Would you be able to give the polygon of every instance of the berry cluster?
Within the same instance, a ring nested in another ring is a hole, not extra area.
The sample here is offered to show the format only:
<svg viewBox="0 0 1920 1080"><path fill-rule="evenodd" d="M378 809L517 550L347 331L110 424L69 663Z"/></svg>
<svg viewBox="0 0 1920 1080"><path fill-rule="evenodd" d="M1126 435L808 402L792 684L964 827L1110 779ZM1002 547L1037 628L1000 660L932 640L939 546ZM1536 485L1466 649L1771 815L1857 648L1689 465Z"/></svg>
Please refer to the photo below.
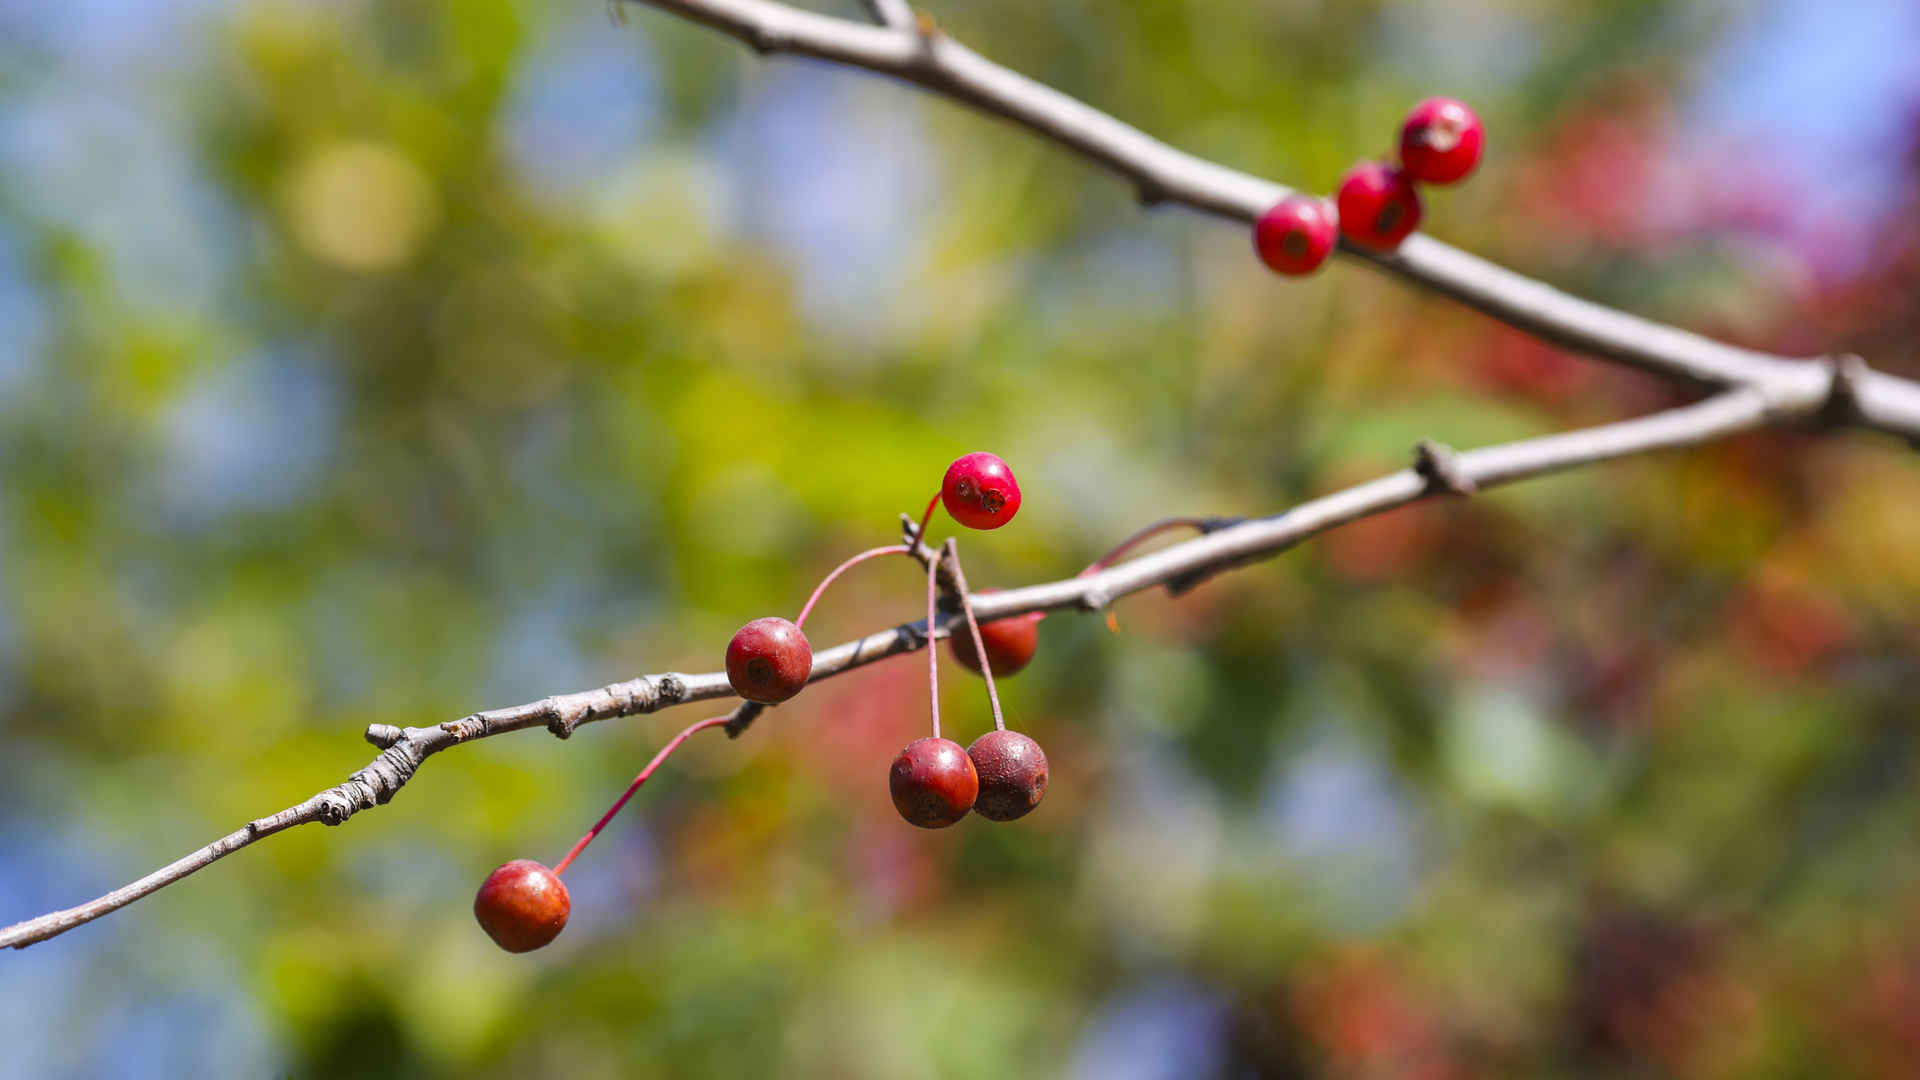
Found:
<svg viewBox="0 0 1920 1080"><path fill-rule="evenodd" d="M1334 201L1301 194L1288 195L1255 222L1254 245L1261 259L1276 272L1294 277L1316 270L1334 248L1336 230L1353 245L1384 252L1395 250L1420 224L1422 209L1417 183L1451 184L1467 177L1479 163L1484 144L1484 128L1472 108L1452 98L1433 98L1416 105L1401 126L1398 167L1379 162L1362 162L1345 174Z"/></svg>
<svg viewBox="0 0 1920 1080"><path fill-rule="evenodd" d="M1036 741L1005 728L993 676L1018 673L1031 660L1037 645L1038 613L980 623L974 616L970 594L951 540L942 550L927 552L928 632L937 624L938 573L943 564L952 572L968 632L950 636L951 653L960 664L984 678L996 726L967 748L940 736L937 654L928 648L932 734L908 744L891 764L888 786L896 809L907 822L925 828L946 828L973 811L992 821L1012 821L1032 811L1045 796L1049 764ZM918 555L935 507L943 505L956 522L973 529L992 530L1011 522L1021 504L1020 488L1007 464L994 454L976 451L952 462L909 543L876 548L851 557L823 578L793 622L773 615L752 620L735 633L726 649L725 668L730 685L745 701L772 706L796 697L812 677L814 655L802 627L827 587L851 567L880 555ZM499 946L514 953L534 950L551 942L566 926L571 900L560 875L677 747L697 731L729 723L731 716L718 716L690 725L662 748L606 812L553 869L524 858L506 863L489 875L474 900L475 918Z"/></svg>

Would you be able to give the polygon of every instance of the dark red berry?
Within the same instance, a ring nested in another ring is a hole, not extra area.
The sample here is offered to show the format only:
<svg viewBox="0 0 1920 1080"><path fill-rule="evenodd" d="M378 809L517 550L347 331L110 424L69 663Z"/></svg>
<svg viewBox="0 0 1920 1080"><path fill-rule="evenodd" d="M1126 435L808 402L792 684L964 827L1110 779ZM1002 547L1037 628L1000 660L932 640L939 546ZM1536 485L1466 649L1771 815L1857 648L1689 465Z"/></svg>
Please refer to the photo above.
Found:
<svg viewBox="0 0 1920 1080"><path fill-rule="evenodd" d="M1035 740L1014 731L996 730L983 735L967 750L978 776L978 793L974 808L982 817L995 821L1010 821L1022 817L1038 806L1045 794L1049 773L1046 757Z"/></svg>
<svg viewBox="0 0 1920 1080"><path fill-rule="evenodd" d="M1409 113L1400 135L1400 156L1405 172L1414 180L1435 184L1449 184L1463 179L1475 169L1483 152L1484 130L1481 121L1470 107L1455 99L1436 97L1422 102Z"/></svg>
<svg viewBox="0 0 1920 1080"><path fill-rule="evenodd" d="M979 631L994 677L1006 677L1016 674L1028 665L1037 649L1037 625L1045 614L1037 612L979 623ZM951 654L958 663L976 674L982 673L980 657L969 629L963 624L956 624L949 638Z"/></svg>
<svg viewBox="0 0 1920 1080"><path fill-rule="evenodd" d="M1013 519L1021 503L1020 490L1011 470L1001 458L989 452L973 452L956 459L946 472L941 489L941 499L949 514L959 523L972 529L989 530L1005 525Z"/></svg>
<svg viewBox="0 0 1920 1080"><path fill-rule="evenodd" d="M474 900L474 911L479 924L502 949L516 953L532 951L548 944L565 928L570 912L570 897L567 887L555 873L542 864L533 860L519 859L504 864L493 871L483 883Z"/></svg>
<svg viewBox="0 0 1920 1080"><path fill-rule="evenodd" d="M1282 275L1305 275L1317 269L1332 250L1336 239L1337 225L1333 209L1325 199L1296 193L1285 198L1262 215L1255 224L1254 242L1257 253L1268 267Z"/></svg>
<svg viewBox="0 0 1920 1080"><path fill-rule="evenodd" d="M726 669L729 681L736 693L750 701L766 704L776 704L792 698L807 684L812 668L812 649L803 632L793 623L780 617L764 617L745 624L731 639L726 654Z"/></svg>
<svg viewBox="0 0 1920 1080"><path fill-rule="evenodd" d="M892 764L889 780L891 795L897 810L906 821L922 828L935 829L950 826L965 816L974 804L979 786L974 764L968 754L959 744L943 738L927 737L912 742L901 751Z"/></svg>
<svg viewBox="0 0 1920 1080"><path fill-rule="evenodd" d="M1358 245L1381 251L1393 251L1418 226L1421 216L1421 203L1413 185L1401 170L1377 162L1364 162L1351 169L1341 183L1337 198L1340 229L1343 235Z"/></svg>

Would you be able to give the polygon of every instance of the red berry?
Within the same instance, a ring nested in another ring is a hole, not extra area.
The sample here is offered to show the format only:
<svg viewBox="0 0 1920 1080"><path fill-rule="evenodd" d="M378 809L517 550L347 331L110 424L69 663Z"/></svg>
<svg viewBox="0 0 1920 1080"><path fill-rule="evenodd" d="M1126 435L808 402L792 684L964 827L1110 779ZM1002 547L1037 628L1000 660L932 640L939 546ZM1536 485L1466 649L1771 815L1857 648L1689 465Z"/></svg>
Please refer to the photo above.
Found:
<svg viewBox="0 0 1920 1080"><path fill-rule="evenodd" d="M1437 97L1422 102L1409 113L1400 135L1400 157L1406 173L1415 180L1435 184L1449 184L1463 179L1475 169L1483 152L1484 129L1480 120L1471 108L1456 99Z"/></svg>
<svg viewBox="0 0 1920 1080"><path fill-rule="evenodd" d="M1037 649L1037 625L1045 614L1036 612L980 623L979 631L994 677L1006 677L1016 674L1028 665ZM981 661L970 631L963 625L956 625L949 639L951 654L959 664L976 674L982 673Z"/></svg>
<svg viewBox="0 0 1920 1080"><path fill-rule="evenodd" d="M764 704L776 704L792 698L807 684L812 668L812 649L803 632L792 622L778 617L764 617L745 624L731 639L726 655L726 668L729 682L737 694L748 700Z"/></svg>
<svg viewBox="0 0 1920 1080"><path fill-rule="evenodd" d="M1413 185L1401 170L1377 162L1363 162L1348 172L1339 189L1337 198L1340 228L1344 236L1360 246L1383 251L1392 251L1418 226L1421 216L1421 204Z"/></svg>
<svg viewBox="0 0 1920 1080"><path fill-rule="evenodd" d="M1322 198L1297 194L1286 197L1261 216L1255 224L1254 242L1257 253L1270 269L1285 275L1305 275L1317 269L1331 251L1336 239L1337 225L1332 207Z"/></svg>
<svg viewBox="0 0 1920 1080"><path fill-rule="evenodd" d="M995 821L1010 821L1022 817L1038 806L1045 794L1049 775L1047 759L1036 742L1023 734L1004 729L983 734L967 751L977 772L979 789L975 809L982 817Z"/></svg>
<svg viewBox="0 0 1920 1080"><path fill-rule="evenodd" d="M927 737L912 742L901 751L892 764L889 780L891 795L897 810L906 821L922 828L935 829L950 826L965 816L974 804L979 785L975 767L967 752L957 743L943 738Z"/></svg>
<svg viewBox="0 0 1920 1080"><path fill-rule="evenodd" d="M956 459L946 472L941 489L941 499L949 514L959 523L972 529L991 530L1007 524L1018 511L1021 500L1020 490L1011 470L1001 458L989 452L973 452Z"/></svg>
<svg viewBox="0 0 1920 1080"><path fill-rule="evenodd" d="M474 900L475 916L484 930L504 950L516 953L532 951L548 944L565 928L570 912L570 897L567 887L555 873L542 864L532 860L518 859L506 863L494 870L483 883Z"/></svg>

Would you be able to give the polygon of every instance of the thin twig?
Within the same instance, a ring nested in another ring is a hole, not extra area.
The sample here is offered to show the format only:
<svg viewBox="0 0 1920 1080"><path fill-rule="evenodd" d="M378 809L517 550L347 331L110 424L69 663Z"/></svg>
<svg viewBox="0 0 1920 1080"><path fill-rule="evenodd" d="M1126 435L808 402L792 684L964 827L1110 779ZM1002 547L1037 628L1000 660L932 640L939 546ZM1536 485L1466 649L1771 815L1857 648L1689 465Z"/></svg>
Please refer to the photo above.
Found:
<svg viewBox="0 0 1920 1080"><path fill-rule="evenodd" d="M581 724L652 712L674 705L733 696L724 672L651 675L509 708L480 712L456 721L423 728L369 727L365 737L383 752L347 780L273 816L260 819L122 888L84 904L0 928L0 946L25 947L110 913L266 836L303 823L341 824L357 812L389 801L430 755L460 743L539 726L565 737ZM1037 611L1067 609L1098 612L1120 597L1158 586L1183 589L1218 573L1267 558L1340 524L1417 501L1436 491L1430 481L1413 467L1309 501L1283 513L1228 526L1089 575L972 597L977 618L988 621ZM1742 388L1651 416L1468 451L1453 456L1452 472L1482 490L1541 474L1640 453L1692 445L1771 425L1801 420L1827 407L1824 395L1782 404L1753 388ZM964 615L934 615L927 621L895 626L814 654L813 682L930 645ZM735 714L758 712L747 705Z"/></svg>

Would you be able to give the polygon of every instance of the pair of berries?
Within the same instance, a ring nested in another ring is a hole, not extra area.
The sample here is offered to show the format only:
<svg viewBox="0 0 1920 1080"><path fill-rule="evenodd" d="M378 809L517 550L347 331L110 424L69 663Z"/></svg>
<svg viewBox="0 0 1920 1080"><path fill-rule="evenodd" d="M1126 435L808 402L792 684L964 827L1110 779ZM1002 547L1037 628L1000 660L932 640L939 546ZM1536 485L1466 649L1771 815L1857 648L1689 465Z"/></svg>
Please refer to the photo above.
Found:
<svg viewBox="0 0 1920 1080"><path fill-rule="evenodd" d="M1379 251L1394 251L1419 225L1423 209L1414 183L1451 184L1468 176L1478 164L1484 147L1484 129L1477 115L1466 104L1450 98L1432 98L1412 109L1401 129L1399 149L1401 165L1397 168L1380 162L1363 162L1348 172L1341 184L1333 207L1326 199L1298 194L1288 196L1260 217L1255 225L1254 244L1262 260L1277 273L1302 276L1317 269L1334 247L1336 230L1354 244Z"/></svg>
<svg viewBox="0 0 1920 1080"><path fill-rule="evenodd" d="M990 820L1003 822L1017 819L1035 809L1044 796L1049 776L1047 758L1034 740L1018 732L998 729L985 733L964 751L957 742L934 735L909 743L894 760L889 775L890 793L897 811L910 824L929 829L949 827L973 811Z"/></svg>

